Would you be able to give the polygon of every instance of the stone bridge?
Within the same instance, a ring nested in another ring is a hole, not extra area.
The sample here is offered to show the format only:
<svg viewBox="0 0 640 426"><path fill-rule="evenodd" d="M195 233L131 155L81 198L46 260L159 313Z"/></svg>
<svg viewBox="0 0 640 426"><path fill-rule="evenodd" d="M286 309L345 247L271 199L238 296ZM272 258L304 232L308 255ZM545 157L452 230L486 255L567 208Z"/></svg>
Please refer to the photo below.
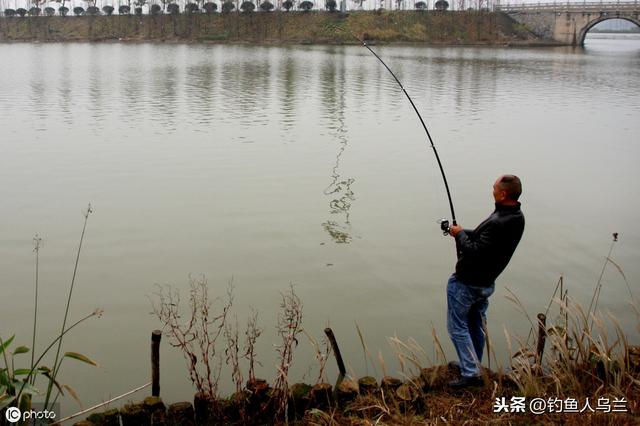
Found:
<svg viewBox="0 0 640 426"><path fill-rule="evenodd" d="M640 2L636 1L600 2L544 3L534 3L514 5L509 4L496 6L497 10L506 13L519 23L524 25L538 36L556 41L563 44L572 45L583 45L586 34L593 26L605 20L612 19L623 19L634 23L640 27Z"/></svg>

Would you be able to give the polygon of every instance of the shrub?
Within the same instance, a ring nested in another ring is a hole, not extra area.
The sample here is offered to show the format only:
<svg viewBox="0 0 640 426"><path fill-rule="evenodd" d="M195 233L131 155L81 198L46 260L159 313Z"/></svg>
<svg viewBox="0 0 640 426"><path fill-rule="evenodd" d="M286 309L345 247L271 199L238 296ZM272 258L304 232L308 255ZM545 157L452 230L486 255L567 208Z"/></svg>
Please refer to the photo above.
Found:
<svg viewBox="0 0 640 426"><path fill-rule="evenodd" d="M92 16L96 16L101 14L99 8L95 6L91 6L86 9L86 14Z"/></svg>
<svg viewBox="0 0 640 426"><path fill-rule="evenodd" d="M77 6L79 7L74 7L73 12L76 16L80 16L84 15L85 11L83 7Z"/></svg>
<svg viewBox="0 0 640 426"><path fill-rule="evenodd" d="M447 1L443 0L437 0L434 5L436 10L443 11L447 10L449 8L449 4Z"/></svg>
<svg viewBox="0 0 640 426"><path fill-rule="evenodd" d="M417 10L421 10L419 11L426 10L427 6L427 5L424 1L420 1L415 4L416 11Z"/></svg>
<svg viewBox="0 0 640 426"><path fill-rule="evenodd" d="M255 5L253 2L246 0L241 4L240 9L245 13L250 13L254 11L255 9Z"/></svg>
<svg viewBox="0 0 640 426"><path fill-rule="evenodd" d="M131 6L123 5L118 8L118 13L121 15L126 15L130 14L130 7Z"/></svg>
<svg viewBox="0 0 640 426"><path fill-rule="evenodd" d="M235 6L233 2L229 1L225 1L222 5L222 12L224 13L228 13L234 10L235 8Z"/></svg>
<svg viewBox="0 0 640 426"><path fill-rule="evenodd" d="M197 4L195 3L187 3L185 7L185 13L190 14L195 14L199 12L199 8Z"/></svg>
<svg viewBox="0 0 640 426"><path fill-rule="evenodd" d="M141 16L143 14L143 10L142 7L136 7L134 10L135 15L137 16Z"/></svg>
<svg viewBox="0 0 640 426"><path fill-rule="evenodd" d="M108 16L110 16L112 15L114 11L114 7L109 5L102 7L102 11Z"/></svg>
<svg viewBox="0 0 640 426"><path fill-rule="evenodd" d="M286 420L290 392L289 379L295 351L302 334L303 304L291 285L288 292L281 293L280 311L277 316L276 328L279 342L275 346L277 357L277 376L272 389L264 387L263 392L248 394L243 389L243 378L247 377L247 388L262 381L255 378L255 365L258 363L255 343L265 330L259 326L257 311L252 310L247 322L244 347L241 352L240 333L237 316L232 311L234 300L232 283L227 287L227 298L209 297L209 286L205 277L195 278L190 277L190 289L186 305L177 288L169 286L159 286L151 301L153 313L160 321L171 346L180 349L186 361L189 378L203 401L212 401L210 414L228 420L228 405L219 402L219 386L222 375L223 362L228 366L236 389L236 397L230 398L235 416L239 415L242 421L236 424L257 424L254 419L245 417L250 406L256 409L254 413L262 415L267 407L270 424L284 424L280 419ZM240 361L247 361L246 376Z"/></svg>
<svg viewBox="0 0 640 426"><path fill-rule="evenodd" d="M274 9L274 5L270 2L268 1L261 3L259 7L261 8L260 9L266 12L268 12Z"/></svg>
<svg viewBox="0 0 640 426"><path fill-rule="evenodd" d="M161 15L163 12L161 6L157 4L153 4L150 8L150 14L153 15Z"/></svg>
<svg viewBox="0 0 640 426"><path fill-rule="evenodd" d="M59 14L64 17L68 15L69 11L69 8L64 6L61 6L58 10Z"/></svg>
<svg viewBox="0 0 640 426"><path fill-rule="evenodd" d="M27 10L23 8L18 8L16 11L16 12L20 17L24 17L27 13Z"/></svg>
<svg viewBox="0 0 640 426"><path fill-rule="evenodd" d="M313 4L311 1L307 0L306 0L301 3L300 2L299 9L300 9L304 11L309 11L313 8Z"/></svg>
<svg viewBox="0 0 640 426"><path fill-rule="evenodd" d="M174 15L180 14L179 13L179 9L180 11L179 5L175 3L172 3L167 6L167 10L169 14Z"/></svg>
<svg viewBox="0 0 640 426"><path fill-rule="evenodd" d="M28 14L31 16L39 16L41 13L41 9L37 7L33 7L29 9Z"/></svg>
<svg viewBox="0 0 640 426"><path fill-rule="evenodd" d="M44 10L44 14L47 16L53 16L55 13L55 9L51 7L46 7Z"/></svg>
<svg viewBox="0 0 640 426"><path fill-rule="evenodd" d="M214 13L216 12L218 7L216 3L210 2L208 2L203 5L204 12L208 14Z"/></svg>
<svg viewBox="0 0 640 426"><path fill-rule="evenodd" d="M4 10L4 15L7 17L12 17L16 15L17 14L16 10L8 8Z"/></svg>
<svg viewBox="0 0 640 426"><path fill-rule="evenodd" d="M337 7L337 2L334 0L327 0L325 3L325 7L328 11L333 12L335 12Z"/></svg>
<svg viewBox="0 0 640 426"><path fill-rule="evenodd" d="M293 1L291 0L286 0L282 3L283 9L284 7L286 11L289 11L293 6Z"/></svg>

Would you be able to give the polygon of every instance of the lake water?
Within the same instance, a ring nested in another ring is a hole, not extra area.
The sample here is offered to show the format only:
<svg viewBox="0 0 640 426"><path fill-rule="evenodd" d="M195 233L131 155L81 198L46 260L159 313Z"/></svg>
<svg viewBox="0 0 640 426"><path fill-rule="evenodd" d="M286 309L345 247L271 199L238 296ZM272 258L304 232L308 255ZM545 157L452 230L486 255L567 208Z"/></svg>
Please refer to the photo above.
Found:
<svg viewBox="0 0 640 426"><path fill-rule="evenodd" d="M445 284L455 262L453 239L442 235L435 220L450 215L439 170L417 117L388 72L363 47L310 46L280 47L138 44L16 44L0 44L0 194L2 217L0 228L0 333L4 339L15 332L17 344L31 345L35 262L32 238L37 232L44 240L40 253L39 348L59 330L86 206L90 201L95 211L89 218L69 317L74 320L100 306L106 313L70 332L64 348L87 354L101 363L98 369L65 361L62 381L75 387L87 407L149 381L149 333L160 325L150 313L155 284L174 284L185 294L190 276L205 275L214 294L222 296L229 280L235 285L235 312L242 327L251 307L257 310L264 331L258 345L259 376L274 379L276 321L281 293L292 284L304 304L304 328L318 339L327 323L334 329L349 368L357 375L382 375L380 363L366 365L355 324L359 325L374 358L381 351L388 374L401 375L387 337L415 338L433 358L432 326L437 332L449 357L455 354L446 334ZM588 37L585 48L375 47L412 95L432 134L447 173L459 223L473 228L493 210L491 187L498 174L517 173L524 183L522 202L527 222L524 237L508 269L500 276L489 310L489 325L498 359L507 366L508 352L503 325L514 335L527 337L528 321L505 296L511 288L532 316L545 309L560 275L575 301L588 305L615 231L621 233L611 258L622 268L637 297L640 274L640 167L640 37L612 40ZM622 276L611 264L607 267L599 307L614 312L633 342L638 345L637 323ZM183 358L164 340L162 346L162 395L168 403L191 398L192 392ZM312 349L303 336L295 359L293 381L315 381ZM222 386L225 394L233 389L226 371ZM329 380L335 377L335 362L329 360ZM65 413L75 410L74 403L64 401Z"/></svg>

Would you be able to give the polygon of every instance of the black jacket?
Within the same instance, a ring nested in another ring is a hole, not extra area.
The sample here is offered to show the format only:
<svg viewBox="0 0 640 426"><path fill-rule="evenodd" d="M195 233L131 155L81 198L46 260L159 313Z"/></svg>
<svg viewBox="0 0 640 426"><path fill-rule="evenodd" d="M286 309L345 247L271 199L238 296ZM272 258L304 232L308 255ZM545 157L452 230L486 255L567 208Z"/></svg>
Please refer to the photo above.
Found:
<svg viewBox="0 0 640 426"><path fill-rule="evenodd" d="M494 283L496 279L505 268L512 256L522 236L525 223L524 217L519 204L512 206L508 206L496 204L496 208L490 216L473 230L463 230L456 235L457 262L455 275L462 282L469 285L481 287L487 287Z"/></svg>

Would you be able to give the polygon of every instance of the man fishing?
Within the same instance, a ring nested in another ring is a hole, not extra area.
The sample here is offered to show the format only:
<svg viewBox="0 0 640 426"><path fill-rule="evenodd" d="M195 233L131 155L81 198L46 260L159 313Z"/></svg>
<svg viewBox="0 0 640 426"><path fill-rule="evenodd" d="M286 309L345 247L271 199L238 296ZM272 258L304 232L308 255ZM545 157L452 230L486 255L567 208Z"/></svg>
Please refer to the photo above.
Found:
<svg viewBox="0 0 640 426"><path fill-rule="evenodd" d="M506 267L520 240L524 229L524 219L518 200L521 193L521 183L519 177L512 175L504 175L498 178L493 187L496 210L474 230L465 230L457 224L452 198L442 163L428 129L416 106L398 78L376 52L362 39L354 35L382 64L393 77L405 95L419 119L430 143L442 176L451 212L452 225L447 221L440 221L441 228L445 233L455 237L458 259L455 272L449 279L447 290L448 312L448 332L455 346L460 362L456 365L461 377L449 383L453 388L482 385L480 366L485 342L483 325L486 320L486 311L488 307L488 297L494 292L495 280Z"/></svg>
<svg viewBox="0 0 640 426"><path fill-rule="evenodd" d="M458 355L459 363L453 362L449 364L459 371L460 377L448 384L453 388L461 388L483 385L480 368L485 342L484 326L488 304L488 299L494 291L496 279L508 264L523 234L525 220L518 200L522 190L520 179L514 175L503 175L497 179L493 186L493 195L495 202L495 211L474 230L467 230L455 224L449 228L449 233L456 240L457 260L455 271L448 280L447 293L448 316L447 321L448 332Z"/></svg>

